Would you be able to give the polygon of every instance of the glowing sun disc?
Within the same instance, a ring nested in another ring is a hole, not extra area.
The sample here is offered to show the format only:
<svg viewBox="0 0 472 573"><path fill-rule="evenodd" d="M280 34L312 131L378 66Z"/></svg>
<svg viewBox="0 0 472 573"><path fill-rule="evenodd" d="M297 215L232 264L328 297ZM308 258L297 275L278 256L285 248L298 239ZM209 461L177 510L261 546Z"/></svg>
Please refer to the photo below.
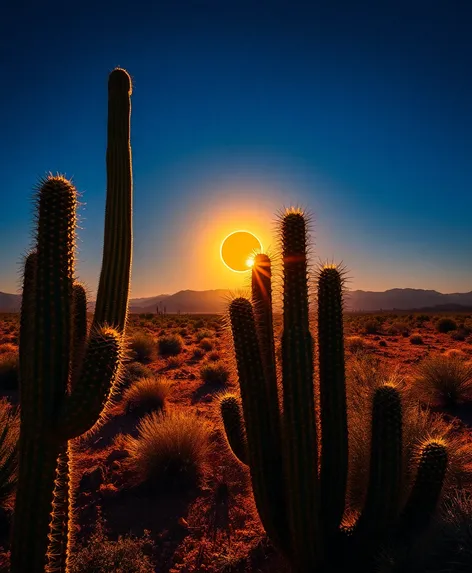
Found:
<svg viewBox="0 0 472 573"><path fill-rule="evenodd" d="M246 272L251 269L254 263L254 254L262 251L262 246L258 238L253 234L248 231L242 230L231 232L223 241L220 250L220 255L223 263L231 270L235 272Z"/></svg>

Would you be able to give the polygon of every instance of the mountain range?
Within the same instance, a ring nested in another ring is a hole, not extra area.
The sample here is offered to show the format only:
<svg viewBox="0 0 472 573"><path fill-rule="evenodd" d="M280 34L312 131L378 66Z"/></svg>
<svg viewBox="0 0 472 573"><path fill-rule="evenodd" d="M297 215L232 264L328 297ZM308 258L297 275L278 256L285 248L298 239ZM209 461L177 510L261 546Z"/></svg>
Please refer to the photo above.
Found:
<svg viewBox="0 0 472 573"><path fill-rule="evenodd" d="M403 288L397 288L380 292L357 290L347 292L345 298L347 311L411 310L454 310L472 309L472 292L444 294L434 290ZM222 289L200 291L190 290L183 290L173 294L164 294L150 297L130 299L130 313L155 313L158 305L160 310L170 313L218 313L222 311L231 295L231 291ZM21 295L0 292L0 312L18 312L21 304ZM89 310L93 310L93 303L89 303Z"/></svg>

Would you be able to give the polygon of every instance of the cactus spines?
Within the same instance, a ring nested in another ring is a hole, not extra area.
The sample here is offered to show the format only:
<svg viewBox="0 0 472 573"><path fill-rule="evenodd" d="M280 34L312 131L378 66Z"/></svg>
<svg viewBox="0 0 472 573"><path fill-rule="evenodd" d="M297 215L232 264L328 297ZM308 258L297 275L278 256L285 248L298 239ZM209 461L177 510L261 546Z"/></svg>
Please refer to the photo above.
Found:
<svg viewBox="0 0 472 573"><path fill-rule="evenodd" d="M304 214L298 210L289 210L283 217L280 231L283 257L283 317L281 382L283 390L283 405L275 399L269 406L268 396L277 397L277 372L271 345L273 341L272 311L266 293L270 293L270 259L258 254L252 272L252 302L239 296L229 304L229 312L238 372L247 444L247 456L257 508L268 535L298 573L337 571L352 565L356 570L371 570L376 554L391 537L401 539L402 544L426 526L438 502L447 468L447 446L439 440L430 440L421 448L417 476L408 501L402 511L401 487L404 479L402 434L403 426L401 395L394 383L388 381L379 386L373 394L369 481L363 510L354 516L346 506L348 467L348 434L343 329L343 271L332 265L323 266L318 274L318 322L319 404L315 405L314 345L309 326L309 314L306 223ZM242 435L243 429L229 419L239 419L233 397L227 411L222 413L230 444L237 442L233 435ZM317 409L322 437L317 436Z"/></svg>
<svg viewBox="0 0 472 573"><path fill-rule="evenodd" d="M45 569L64 573L68 569L72 496L69 484L70 440L87 432L100 421L105 405L116 383L122 359L131 267L132 227L132 189L131 156L129 147L130 95L129 75L123 70L113 70L109 83L109 115L107 161L107 193L103 260L95 313L90 333L87 337L86 307L87 303L84 288L74 281L77 192L72 183L63 177L50 175L39 184L38 196L36 245L25 264L20 340L21 369L20 380L21 420L18 486L12 531L11 554L11 573L43 573Z"/></svg>

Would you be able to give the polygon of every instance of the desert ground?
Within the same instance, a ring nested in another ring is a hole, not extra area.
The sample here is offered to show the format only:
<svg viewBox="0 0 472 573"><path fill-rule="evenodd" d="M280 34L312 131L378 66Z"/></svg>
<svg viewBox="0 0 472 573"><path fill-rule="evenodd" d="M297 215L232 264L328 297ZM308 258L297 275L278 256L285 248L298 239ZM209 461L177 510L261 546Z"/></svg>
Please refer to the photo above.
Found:
<svg viewBox="0 0 472 573"><path fill-rule="evenodd" d="M230 334L221 315L145 315L129 315L127 362L103 424L85 439L72 442L74 501L74 541L72 572L181 573L289 572L266 536L253 503L249 470L234 457L227 442L220 417L219 400L224 393L240 394ZM438 432L447 435L454 447L453 468L442 497L455 503L472 481L472 447L469 426L472 397L472 314L440 314L397 312L375 314L345 314L344 325L351 451L363 449L356 423L356 408L365 408L377 380L390 377L402 386L405 403L405 433L413 441ZM5 314L0 316L0 368L1 416L14 419L18 400L18 354L19 314ZM8 534L12 514L14 487L6 488L0 483L0 560L7 571L9 545ZM355 506L366 477L359 468L351 478L351 503ZM10 441L17 439L18 425L11 422ZM276 341L280 340L280 317L276 318ZM316 322L312 329L316 342Z"/></svg>

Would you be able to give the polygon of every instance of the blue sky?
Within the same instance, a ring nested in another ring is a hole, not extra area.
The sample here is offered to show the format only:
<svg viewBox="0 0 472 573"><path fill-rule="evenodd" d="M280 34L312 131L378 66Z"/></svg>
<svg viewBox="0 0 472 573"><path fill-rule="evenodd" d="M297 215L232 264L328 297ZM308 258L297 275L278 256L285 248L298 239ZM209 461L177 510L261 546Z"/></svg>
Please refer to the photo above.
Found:
<svg viewBox="0 0 472 573"><path fill-rule="evenodd" d="M274 244L273 215L282 205L302 204L314 213L314 256L344 262L350 270L351 287L375 290L397 287L431 288L445 292L472 291L472 34L472 5L466 0L324 1L320 2L221 0L146 2L29 2L17 0L4 9L0 29L0 58L4 82L0 91L2 176L0 220L0 291L17 292L21 257L31 242L32 187L48 170L72 176L86 204L81 211L78 274L94 293L101 260L105 190L107 75L116 65L127 68L133 79L132 114L135 226L132 296L145 296L178 290L235 287L242 277L225 269L218 257L218 247L225 234L244 226L262 236L263 243Z"/></svg>

